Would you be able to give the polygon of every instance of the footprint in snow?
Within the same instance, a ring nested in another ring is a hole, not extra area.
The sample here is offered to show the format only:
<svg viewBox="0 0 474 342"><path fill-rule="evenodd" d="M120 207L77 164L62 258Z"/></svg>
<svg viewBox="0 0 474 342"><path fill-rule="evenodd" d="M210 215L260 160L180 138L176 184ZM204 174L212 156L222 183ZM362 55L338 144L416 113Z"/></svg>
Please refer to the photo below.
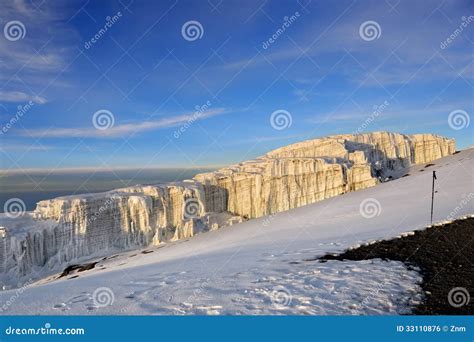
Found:
<svg viewBox="0 0 474 342"><path fill-rule="evenodd" d="M55 305L54 304L53 308L58 310L65 311L70 309L66 303L60 303Z"/></svg>
<svg viewBox="0 0 474 342"><path fill-rule="evenodd" d="M83 293L83 294L73 297L67 302L72 303L74 303L83 302L91 299L91 295L88 293Z"/></svg>

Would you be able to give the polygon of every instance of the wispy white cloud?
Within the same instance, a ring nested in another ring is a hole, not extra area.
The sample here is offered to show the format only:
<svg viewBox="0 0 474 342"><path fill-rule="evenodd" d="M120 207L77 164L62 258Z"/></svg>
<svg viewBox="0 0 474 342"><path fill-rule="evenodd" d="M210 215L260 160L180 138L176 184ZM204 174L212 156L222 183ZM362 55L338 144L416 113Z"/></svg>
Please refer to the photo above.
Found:
<svg viewBox="0 0 474 342"><path fill-rule="evenodd" d="M325 115L321 116L313 117L308 118L307 122L313 124L322 124L330 122L339 121L351 122L356 121L362 118L366 117L371 113L363 114L359 113L356 111L350 111L348 112L338 112L333 114L329 113Z"/></svg>
<svg viewBox="0 0 474 342"><path fill-rule="evenodd" d="M43 151L50 151L54 149L56 149L56 147L48 145L42 145L35 143L31 144L15 143L5 143L5 142L1 144L0 148L0 152L22 152L24 153L28 151L36 151L34 152Z"/></svg>
<svg viewBox="0 0 474 342"><path fill-rule="evenodd" d="M466 101L460 101L453 103L453 102L438 104L440 103L435 103L427 107L420 107L419 105L403 106L392 104L388 105L387 108L378 113L377 120L389 120L406 119L408 118L413 119L425 120L427 116L433 117L435 115L445 114L446 118L448 114L454 110L461 108L472 108L472 102ZM332 124L335 122L343 122L350 123L359 122L365 119L374 113L374 109L372 109L365 111L361 109L355 108L352 110L346 109L332 113L324 113L309 117L305 120L309 123L314 124Z"/></svg>
<svg viewBox="0 0 474 342"><path fill-rule="evenodd" d="M68 17L67 4L63 3L34 4L28 3L23 0L15 0L2 3L2 24L12 21L19 21L24 27L24 38L14 41L6 39L0 39L0 79L3 83L2 88L6 90L17 91L25 91L25 85L29 88L38 87L34 90L39 92L56 77L57 73L65 67L72 53L78 34L74 28L66 24Z"/></svg>
<svg viewBox="0 0 474 342"><path fill-rule="evenodd" d="M469 31L465 30L456 40L455 44L444 50L440 50L440 43L460 25L461 17L470 15L457 2L430 3L418 2L398 3L394 12L387 3L380 1L367 6L355 5L339 19L329 17L327 22L316 21L304 26L305 30L289 30L286 34L288 39L282 38L267 50L250 60L249 56L233 61L225 66L229 68L249 68L273 65L284 68L292 63L299 63L301 69L291 68L283 75L291 81L312 84L326 75L343 75L346 79L365 86L377 86L402 85L406 83L436 80L449 80L461 76L466 80L472 79L472 43L469 39ZM382 33L379 39L369 42L362 40L359 34L359 28L364 20L375 20L380 24ZM342 63L333 68L339 57L326 64L327 56L346 55ZM312 63L307 63L305 80L295 70L301 71L308 60L317 61L319 68ZM440 12L449 13L450 17L435 15ZM309 17L302 16L300 20L303 24ZM341 4L340 14L345 10ZM404 24L400 26L400 19Z"/></svg>
<svg viewBox="0 0 474 342"><path fill-rule="evenodd" d="M52 138L69 138L73 137L92 138L114 138L128 136L150 131L183 125L189 123L228 113L229 111L222 108L217 108L200 114L192 113L169 117L161 118L162 119L115 125L106 129L100 130L95 128L91 123L91 127L65 128L35 129L21 132L22 136Z"/></svg>
<svg viewBox="0 0 474 342"><path fill-rule="evenodd" d="M43 104L47 102L47 101L44 97L40 96L27 94L23 92L17 91L0 91L0 101L9 102L19 103L22 102L27 102L31 101L37 104Z"/></svg>
<svg viewBox="0 0 474 342"><path fill-rule="evenodd" d="M291 135L287 135L281 136L282 135L266 136L260 136L251 138L234 140L220 143L223 146L246 145L257 145L263 143L278 141L298 141L298 138L302 138L300 134L295 134Z"/></svg>

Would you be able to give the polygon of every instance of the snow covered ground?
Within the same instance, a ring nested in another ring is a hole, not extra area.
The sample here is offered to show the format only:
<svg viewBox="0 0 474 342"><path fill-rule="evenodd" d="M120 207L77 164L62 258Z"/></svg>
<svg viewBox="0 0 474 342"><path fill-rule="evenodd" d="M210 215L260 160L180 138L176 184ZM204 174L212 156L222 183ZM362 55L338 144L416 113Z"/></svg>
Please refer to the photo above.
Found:
<svg viewBox="0 0 474 342"><path fill-rule="evenodd" d="M411 169L407 177L289 211L239 224L159 247L123 253L101 261L92 270L73 273L56 280L51 277L29 286L0 292L0 309L5 314L387 314L405 313L422 298L418 284L422 280L416 270L409 270L400 262L378 260L322 263L304 260L382 239L394 237L429 225L432 170L437 172L434 222L438 222L474 214L473 190L474 148L434 161L432 166L420 165Z"/></svg>

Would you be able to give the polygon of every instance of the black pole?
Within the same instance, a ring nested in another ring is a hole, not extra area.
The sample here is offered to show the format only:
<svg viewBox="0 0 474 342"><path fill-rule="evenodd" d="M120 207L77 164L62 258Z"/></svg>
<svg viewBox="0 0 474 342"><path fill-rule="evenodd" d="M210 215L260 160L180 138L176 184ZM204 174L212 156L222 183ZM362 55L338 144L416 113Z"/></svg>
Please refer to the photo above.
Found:
<svg viewBox="0 0 474 342"><path fill-rule="evenodd" d="M431 225L433 221L433 213L434 201L434 197L435 189L434 191L435 184L435 180L437 179L436 175L436 171L433 171L432 186L432 192L431 209Z"/></svg>

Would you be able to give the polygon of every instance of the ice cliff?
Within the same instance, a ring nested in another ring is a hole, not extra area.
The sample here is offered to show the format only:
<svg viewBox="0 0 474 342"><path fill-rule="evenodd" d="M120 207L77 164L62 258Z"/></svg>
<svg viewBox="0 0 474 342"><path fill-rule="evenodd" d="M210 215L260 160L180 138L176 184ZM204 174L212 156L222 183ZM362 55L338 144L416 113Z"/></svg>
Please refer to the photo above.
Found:
<svg viewBox="0 0 474 342"><path fill-rule="evenodd" d="M405 135L383 132L356 135L339 135L305 141L274 150L259 158L234 165L210 173L198 174L190 181L123 188L103 193L68 196L38 202L35 210L20 217L9 218L6 214L0 214L0 281L29 277L38 272L58 270L62 265L94 256L107 255L116 250L137 248L191 237L197 233L240 222L245 219L254 218L301 206L348 192L373 186L380 182L402 176L412 164L427 163L455 152L454 140L430 134Z"/></svg>

